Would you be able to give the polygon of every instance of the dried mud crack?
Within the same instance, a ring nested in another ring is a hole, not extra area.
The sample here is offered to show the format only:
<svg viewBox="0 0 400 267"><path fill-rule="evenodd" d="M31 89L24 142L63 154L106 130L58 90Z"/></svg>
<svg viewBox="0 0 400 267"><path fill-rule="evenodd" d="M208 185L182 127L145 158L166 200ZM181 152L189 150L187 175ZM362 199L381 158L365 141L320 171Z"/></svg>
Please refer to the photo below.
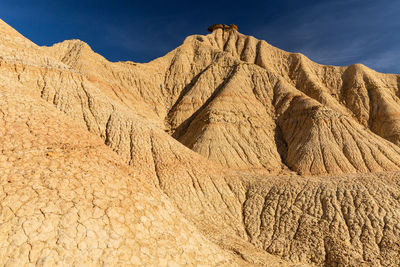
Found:
<svg viewBox="0 0 400 267"><path fill-rule="evenodd" d="M378 73L360 64L344 67L325 66L314 63L301 54L288 53L236 30L217 27L210 34L189 36L179 47L162 57L145 64L108 61L80 40L70 40L47 47L38 47L0 19L0 264L5 266L28 265L53 265L220 266L400 266L400 260L400 81L400 75Z"/></svg>

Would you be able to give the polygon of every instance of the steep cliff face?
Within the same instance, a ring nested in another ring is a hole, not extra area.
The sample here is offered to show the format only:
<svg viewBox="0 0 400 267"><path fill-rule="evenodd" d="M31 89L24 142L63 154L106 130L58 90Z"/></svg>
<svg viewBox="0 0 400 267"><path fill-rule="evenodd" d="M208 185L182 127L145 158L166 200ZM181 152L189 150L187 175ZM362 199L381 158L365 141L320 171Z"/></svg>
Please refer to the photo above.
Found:
<svg viewBox="0 0 400 267"><path fill-rule="evenodd" d="M291 266L296 264L327 266L395 266L400 264L399 170L400 160L398 117L400 75L378 73L361 65L338 67L318 65L300 54L287 53L264 42L231 30L216 29L211 34L190 36L177 48L166 55L146 64L127 62L111 63L91 50L88 45L78 40L65 41L50 47L38 47L0 20L0 64L2 162L3 196L0 207L4 222L1 226L2 263L12 263L12 259L35 263L52 259L59 263L86 260L90 264L125 261L164 265L158 260L182 255L174 260L178 264ZM22 226L34 217L37 222L32 235ZM87 232L85 237L61 223L64 219L77 230L82 225ZM95 237L88 233L101 228L103 232ZM114 209L119 210L113 216L106 212ZM94 197L100 198L102 205L94 203ZM15 199L21 199L16 208L12 206ZM44 210L45 205L61 210ZM62 196L68 193L75 196L68 199ZM91 249L99 253L89 257ZM47 235L51 228L55 236ZM32 244L41 241L39 248ZM33 189L40 185L43 190Z"/></svg>

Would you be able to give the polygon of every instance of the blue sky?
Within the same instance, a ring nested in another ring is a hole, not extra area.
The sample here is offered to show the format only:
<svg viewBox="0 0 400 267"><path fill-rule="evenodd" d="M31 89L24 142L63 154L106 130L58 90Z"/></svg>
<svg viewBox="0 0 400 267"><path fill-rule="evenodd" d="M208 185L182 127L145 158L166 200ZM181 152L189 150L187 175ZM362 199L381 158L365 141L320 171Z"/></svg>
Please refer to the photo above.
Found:
<svg viewBox="0 0 400 267"><path fill-rule="evenodd" d="M266 1L125 1L95 1L17 0L0 0L0 18L39 45L48 45L68 39L80 39L86 42L96 51L112 61L127 60L138 62L146 62L163 55L181 44L185 37L192 34L207 34L207 27L213 23L237 24L241 33L254 36L287 51L302 53L318 63L334 65L346 65L361 63L381 72L400 73L400 0L342 0L320 1L313 0L297 1L292 0Z"/></svg>

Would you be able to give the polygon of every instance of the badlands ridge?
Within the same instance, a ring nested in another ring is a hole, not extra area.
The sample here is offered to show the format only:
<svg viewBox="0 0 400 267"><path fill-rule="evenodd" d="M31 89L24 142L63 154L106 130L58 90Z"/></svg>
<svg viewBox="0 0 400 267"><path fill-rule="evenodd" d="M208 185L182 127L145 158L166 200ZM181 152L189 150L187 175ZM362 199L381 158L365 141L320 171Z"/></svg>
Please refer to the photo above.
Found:
<svg viewBox="0 0 400 267"><path fill-rule="evenodd" d="M211 34L189 36L179 47L162 57L145 64L126 62L112 63L93 51L82 41L70 40L47 47L38 47L0 19L0 264L7 266L101 265L180 266L400 266L400 75L378 73L360 64L343 67L325 66L314 63L303 55L283 51L253 37L244 35L233 29L216 28Z"/></svg>

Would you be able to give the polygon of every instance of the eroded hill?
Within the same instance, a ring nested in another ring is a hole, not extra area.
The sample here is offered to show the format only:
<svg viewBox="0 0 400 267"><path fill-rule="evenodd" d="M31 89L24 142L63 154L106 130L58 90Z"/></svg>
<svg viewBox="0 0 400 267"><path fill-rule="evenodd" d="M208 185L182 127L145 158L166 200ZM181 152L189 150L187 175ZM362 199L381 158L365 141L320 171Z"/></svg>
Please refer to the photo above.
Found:
<svg viewBox="0 0 400 267"><path fill-rule="evenodd" d="M216 29L211 34L190 36L177 48L166 55L146 64L127 62L112 63L92 51L88 45L78 40L65 41L50 47L38 47L0 20L0 69L2 161L0 170L2 187L0 238L3 253L0 257L1 263L67 263L110 264L118 262L137 264L162 265L173 261L178 264L291 266L296 264L327 266L396 266L400 264L400 195L399 180L400 156L398 120L400 75L381 74L361 65L338 67L318 65L300 54L287 53L261 41L233 30Z"/></svg>

